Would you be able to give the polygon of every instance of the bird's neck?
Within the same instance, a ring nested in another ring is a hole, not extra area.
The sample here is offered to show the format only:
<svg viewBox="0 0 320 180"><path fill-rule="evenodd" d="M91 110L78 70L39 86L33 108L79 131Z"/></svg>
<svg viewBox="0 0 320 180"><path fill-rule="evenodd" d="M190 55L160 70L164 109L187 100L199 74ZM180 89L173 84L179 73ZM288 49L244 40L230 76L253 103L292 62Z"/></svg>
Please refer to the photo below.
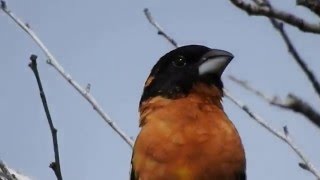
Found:
<svg viewBox="0 0 320 180"><path fill-rule="evenodd" d="M178 106L181 108L185 107L185 109L187 109L191 107L214 107L223 110L223 107L221 101L223 94L223 93L220 89L215 86L201 83L202 84L195 84L193 87L186 96L180 97L181 98L172 99L160 96L157 96L149 99L143 102L142 103L139 110L140 112L140 126L143 126L145 122L145 118L152 113L156 112L155 109L159 110L165 108L177 107ZM168 112L172 112L169 109ZM188 113L187 111L186 114Z"/></svg>
<svg viewBox="0 0 320 180"><path fill-rule="evenodd" d="M214 105L219 107L221 109L223 108L221 102L223 95L223 94L222 90L213 85L209 85L202 83L197 83L199 84L195 84L191 90L188 95L189 98L199 103L210 103ZM190 98L191 97L193 98Z"/></svg>

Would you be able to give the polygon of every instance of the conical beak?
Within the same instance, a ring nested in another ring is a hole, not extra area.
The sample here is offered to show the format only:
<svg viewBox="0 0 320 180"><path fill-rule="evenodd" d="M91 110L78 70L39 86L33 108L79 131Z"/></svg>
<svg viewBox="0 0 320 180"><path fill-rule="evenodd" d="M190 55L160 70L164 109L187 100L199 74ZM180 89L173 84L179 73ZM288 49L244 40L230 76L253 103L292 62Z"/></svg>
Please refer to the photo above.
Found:
<svg viewBox="0 0 320 180"><path fill-rule="evenodd" d="M223 72L234 56L229 52L223 50L213 49L211 50L202 56L201 61L201 62L199 65L199 75L202 76L208 74L215 74L221 76Z"/></svg>

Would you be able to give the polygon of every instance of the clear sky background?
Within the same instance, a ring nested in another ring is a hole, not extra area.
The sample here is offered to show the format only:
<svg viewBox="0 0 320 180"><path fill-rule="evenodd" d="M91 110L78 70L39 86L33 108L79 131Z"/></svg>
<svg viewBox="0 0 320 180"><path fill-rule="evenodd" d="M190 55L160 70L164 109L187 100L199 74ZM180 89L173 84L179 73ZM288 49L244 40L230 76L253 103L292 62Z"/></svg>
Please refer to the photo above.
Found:
<svg viewBox="0 0 320 180"><path fill-rule="evenodd" d="M223 78L226 87L236 96L248 104L253 110L261 115L275 127L282 129L282 126L287 125L293 138L316 165L320 169L320 131L303 117L268 105L228 80L226 75L234 75L249 82L267 93L285 97L288 92L293 92L302 97L319 109L320 102L304 75L292 59L279 35L271 26L267 19L260 17L250 17L235 7L227 0L202 0L196 1L174 0L141 0L135 1L129 0L55 1L33 0L7 0L10 9L27 21L64 67L81 85L91 84L91 92L109 115L131 136L135 137L138 132L138 104L142 90L143 84L155 62L165 53L171 50L172 46L156 33L155 29L148 23L143 13L144 8L149 8L156 19L180 45L193 44L201 44L214 48L228 50L234 54L235 58L226 71ZM54 173L47 167L54 158L51 137L34 76L28 66L30 53L39 55L38 66L54 122L58 130L63 179L70 180L98 180L102 179L115 180L128 180L131 154L131 149L97 114L89 104L50 66L45 63L46 58L28 36L1 12L0 17L0 123L0 159L4 160L8 165L37 180L55 180ZM224 99L224 107L231 119L238 128L246 150L248 180L280 180L284 179L299 180L311 180L315 179L312 175L298 167L299 160L290 148L261 127L227 99ZM319 74L320 63L319 58L320 36L301 32L295 28L287 27L291 37L310 67ZM272 1L277 6L286 10L297 13L313 22L317 22L316 16L301 7L296 8L293 0Z"/></svg>

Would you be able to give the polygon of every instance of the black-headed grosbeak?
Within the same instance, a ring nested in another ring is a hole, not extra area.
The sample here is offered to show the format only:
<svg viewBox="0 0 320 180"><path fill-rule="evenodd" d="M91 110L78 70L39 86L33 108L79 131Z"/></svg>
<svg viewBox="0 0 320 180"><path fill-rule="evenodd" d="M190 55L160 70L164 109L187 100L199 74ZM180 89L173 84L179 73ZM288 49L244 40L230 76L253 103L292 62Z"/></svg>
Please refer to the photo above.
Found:
<svg viewBox="0 0 320 180"><path fill-rule="evenodd" d="M140 124L141 130L136 140L133 151L132 163L131 180L246 180L246 165L245 154L243 146L237 130L224 112L221 102L223 96L221 76L225 68L233 58L232 54L226 51L215 49L211 49L207 47L198 45L188 45L176 49L164 55L156 64L153 68L150 75L146 81L139 108L140 114Z"/></svg>

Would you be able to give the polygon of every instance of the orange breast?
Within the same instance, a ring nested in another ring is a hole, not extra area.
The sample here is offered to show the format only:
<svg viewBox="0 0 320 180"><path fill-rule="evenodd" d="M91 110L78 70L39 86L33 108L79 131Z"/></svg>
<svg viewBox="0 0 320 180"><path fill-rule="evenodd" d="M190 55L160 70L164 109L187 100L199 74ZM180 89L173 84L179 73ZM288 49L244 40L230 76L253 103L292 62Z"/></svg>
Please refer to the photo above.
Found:
<svg viewBox="0 0 320 180"><path fill-rule="evenodd" d="M141 109L141 122L142 128L137 138L134 148L134 152L132 161L135 174L141 180L240 180L242 179L238 178L245 173L245 156L243 147L237 131L232 123L224 113L220 103L220 99L204 98L195 93L192 93L186 97L174 100L157 97L144 104Z"/></svg>

